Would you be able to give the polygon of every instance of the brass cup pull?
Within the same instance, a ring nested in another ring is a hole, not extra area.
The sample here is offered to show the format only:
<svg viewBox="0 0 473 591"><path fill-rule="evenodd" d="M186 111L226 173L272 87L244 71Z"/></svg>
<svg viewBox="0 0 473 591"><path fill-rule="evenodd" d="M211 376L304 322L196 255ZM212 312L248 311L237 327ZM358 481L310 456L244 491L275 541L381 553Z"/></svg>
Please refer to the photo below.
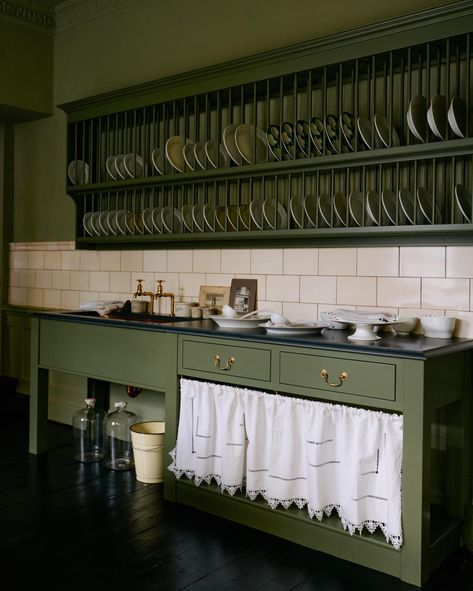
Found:
<svg viewBox="0 0 473 591"><path fill-rule="evenodd" d="M320 373L321 378L323 378L326 384L332 387L338 387L342 386L344 382L348 379L348 373L346 372L345 371L339 374L339 382L337 383L332 383L328 381L329 375L328 371L326 369L322 369Z"/></svg>
<svg viewBox="0 0 473 591"><path fill-rule="evenodd" d="M219 355L214 355L213 358L214 366L221 370L226 371L230 370L232 365L234 364L236 360L233 356L228 358L225 366L221 368L220 362L221 364L221 359Z"/></svg>

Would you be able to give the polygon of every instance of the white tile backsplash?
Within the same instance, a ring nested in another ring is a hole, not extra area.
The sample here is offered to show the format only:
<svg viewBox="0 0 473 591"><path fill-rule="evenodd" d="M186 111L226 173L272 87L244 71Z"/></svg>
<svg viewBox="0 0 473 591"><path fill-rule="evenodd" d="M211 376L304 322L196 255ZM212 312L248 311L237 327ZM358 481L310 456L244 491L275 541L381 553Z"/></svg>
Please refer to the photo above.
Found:
<svg viewBox="0 0 473 591"><path fill-rule="evenodd" d="M81 302L100 299L128 299L136 288L136 278L144 279L144 290L155 292L157 279L164 279L164 290L189 301L198 299L200 285L230 285L232 277L258 279L258 307L271 309L287 316L290 320L315 319L323 311L338 307L371 309L378 308L405 316L438 313L452 315L458 318L455 335L473 338L473 246L435 247L327 248L288 248L119 251L77 251L72 242L58 243L19 243L10 245L9 303L20 306L72 309L77 308Z"/></svg>

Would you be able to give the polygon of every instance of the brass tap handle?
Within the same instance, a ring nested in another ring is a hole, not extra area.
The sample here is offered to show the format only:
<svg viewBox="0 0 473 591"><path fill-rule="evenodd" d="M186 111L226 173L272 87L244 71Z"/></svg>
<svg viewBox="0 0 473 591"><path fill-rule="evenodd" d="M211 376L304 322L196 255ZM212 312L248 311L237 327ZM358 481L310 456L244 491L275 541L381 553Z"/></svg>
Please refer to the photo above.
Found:
<svg viewBox="0 0 473 591"><path fill-rule="evenodd" d="M332 383L328 381L329 375L328 371L326 369L322 369L320 373L321 378L323 378L325 383L330 386L333 387L338 387L342 386L344 382L348 379L348 373L346 372L345 371L339 374L339 382L337 383Z"/></svg>
<svg viewBox="0 0 473 591"><path fill-rule="evenodd" d="M223 367L220 366L221 359L219 355L214 355L213 358L214 366L223 371L227 371L231 369L231 366L235 363L236 359L234 356L228 358L225 366Z"/></svg>
<svg viewBox="0 0 473 591"><path fill-rule="evenodd" d="M134 294L133 293L133 298L135 298L140 295L143 295L143 287L142 285L143 279L138 279L137 282L137 288Z"/></svg>
<svg viewBox="0 0 473 591"><path fill-rule="evenodd" d="M162 283L165 281L163 280L159 280L156 282L157 284L156 296L157 294L158 296L163 294L163 288Z"/></svg>

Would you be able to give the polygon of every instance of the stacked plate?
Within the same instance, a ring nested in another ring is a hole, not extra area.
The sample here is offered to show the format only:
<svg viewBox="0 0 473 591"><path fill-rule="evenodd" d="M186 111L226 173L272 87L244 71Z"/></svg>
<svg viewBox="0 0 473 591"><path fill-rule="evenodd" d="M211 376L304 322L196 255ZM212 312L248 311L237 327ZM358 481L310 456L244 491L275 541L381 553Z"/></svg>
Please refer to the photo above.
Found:
<svg viewBox="0 0 473 591"><path fill-rule="evenodd" d="M83 160L74 160L69 163L67 171L70 182L74 185L83 185L89 183L89 165Z"/></svg>

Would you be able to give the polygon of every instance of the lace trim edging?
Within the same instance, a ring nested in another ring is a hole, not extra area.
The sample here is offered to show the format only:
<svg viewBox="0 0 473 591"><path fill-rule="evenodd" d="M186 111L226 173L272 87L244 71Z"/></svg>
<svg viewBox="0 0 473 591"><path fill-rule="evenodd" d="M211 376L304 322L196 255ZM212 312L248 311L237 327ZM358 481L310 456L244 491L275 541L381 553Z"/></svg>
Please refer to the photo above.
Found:
<svg viewBox="0 0 473 591"><path fill-rule="evenodd" d="M301 511L306 505L309 516L312 520L314 517L321 522L324 516L330 517L335 508L345 531L352 535L357 532L361 535L364 528L372 535L379 526L386 539L386 543L391 543L395 549L399 550L401 548L403 541L402 535L395 535L388 532L386 524L381 522L369 520L363 522L359 524L355 524L349 521L343 513L341 506L336 504L331 504L319 509L315 509L308 504L308 500L303 498L295 499L286 499L282 500L269 497L266 490L246 490L246 495L252 502L260 495L268 504L270 508L275 509L280 505L287 509L294 503ZM220 475L215 474L211 474L203 476L197 476L193 470L178 469L175 462L176 458L176 450L170 452L173 461L167 468L175 474L176 478L179 479L184 476L191 480L193 479L196 486L200 486L204 482L210 486L212 479L216 482L220 488L222 493L226 492L232 496L238 491L243 492L243 486L223 483Z"/></svg>

